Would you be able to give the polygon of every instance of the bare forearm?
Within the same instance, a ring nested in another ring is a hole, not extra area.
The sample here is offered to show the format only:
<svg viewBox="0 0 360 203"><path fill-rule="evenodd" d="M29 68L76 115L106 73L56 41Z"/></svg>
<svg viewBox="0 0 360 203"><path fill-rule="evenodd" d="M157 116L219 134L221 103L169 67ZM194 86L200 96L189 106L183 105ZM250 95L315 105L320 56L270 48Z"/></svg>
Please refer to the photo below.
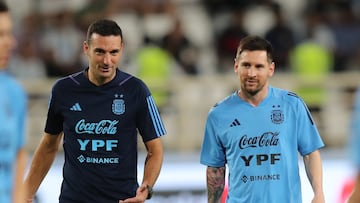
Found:
<svg viewBox="0 0 360 203"><path fill-rule="evenodd" d="M152 186L154 185L160 173L163 160L163 149L160 140L152 141L150 141L156 143L156 144L149 148L148 146L148 151L147 156L145 161L144 172L143 183Z"/></svg>
<svg viewBox="0 0 360 203"><path fill-rule="evenodd" d="M161 168L163 159L163 149L162 144L160 138L158 138L146 142L145 144L147 151L147 156L145 162L144 170L144 174L142 183L136 192L136 196L123 200L118 201L120 202L144 202L149 195L151 190L150 190L148 186L153 187L160 173Z"/></svg>
<svg viewBox="0 0 360 203"><path fill-rule="evenodd" d="M356 178L355 183L354 189L353 190L349 198L348 203L359 203L360 201L360 171L359 171Z"/></svg>
<svg viewBox="0 0 360 203"><path fill-rule="evenodd" d="M143 182L151 186L153 186L155 183L160 173L162 162L162 156L156 154L152 154L147 156L147 160L145 164Z"/></svg>
<svg viewBox="0 0 360 203"><path fill-rule="evenodd" d="M225 181L225 167L207 167L207 184L208 202L211 203L217 203L219 202L224 189Z"/></svg>
<svg viewBox="0 0 360 203"><path fill-rule="evenodd" d="M315 196L318 196L323 197L323 183L322 175L323 177L322 170L322 166L320 153L318 150L313 152L308 155L304 156L304 162L307 175L313 189Z"/></svg>

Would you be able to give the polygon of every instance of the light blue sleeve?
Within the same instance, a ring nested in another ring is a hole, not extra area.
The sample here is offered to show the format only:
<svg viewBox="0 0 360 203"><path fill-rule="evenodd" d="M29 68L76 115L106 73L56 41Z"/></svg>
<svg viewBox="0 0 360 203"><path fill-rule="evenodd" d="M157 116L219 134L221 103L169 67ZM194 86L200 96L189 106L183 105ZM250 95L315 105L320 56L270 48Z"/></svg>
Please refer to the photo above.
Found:
<svg viewBox="0 0 360 203"><path fill-rule="evenodd" d="M27 96L24 90L20 84L19 84L14 80L13 79L11 84L10 82L9 88L11 88L11 91L9 91L11 95L11 100L13 105L14 111L16 114L16 120L15 120L17 128L15 132L17 137L16 141L16 145L17 149L23 148L25 144L26 130L27 110Z"/></svg>
<svg viewBox="0 0 360 203"><path fill-rule="evenodd" d="M302 156L306 155L324 146L324 144L322 140L318 130L310 112L304 101L300 98L298 101L297 108L298 125L297 125L299 128L297 136L298 140L298 150Z"/></svg>
<svg viewBox="0 0 360 203"><path fill-rule="evenodd" d="M17 101L18 103L18 118L17 118L19 125L18 139L18 143L17 144L18 148L23 148L25 144L26 140L26 129L27 111L27 97L23 90L19 90L19 97Z"/></svg>
<svg viewBox="0 0 360 203"><path fill-rule="evenodd" d="M210 113L208 116L205 127L204 137L201 152L200 159L200 163L207 166L218 167L220 167L225 166L226 162L225 150L223 148L220 140L217 133L217 123L215 119L213 114Z"/></svg>
<svg viewBox="0 0 360 203"><path fill-rule="evenodd" d="M359 87L356 93L356 94L353 106L352 116L350 126L350 135L349 142L350 156L355 165L360 169L360 87Z"/></svg>

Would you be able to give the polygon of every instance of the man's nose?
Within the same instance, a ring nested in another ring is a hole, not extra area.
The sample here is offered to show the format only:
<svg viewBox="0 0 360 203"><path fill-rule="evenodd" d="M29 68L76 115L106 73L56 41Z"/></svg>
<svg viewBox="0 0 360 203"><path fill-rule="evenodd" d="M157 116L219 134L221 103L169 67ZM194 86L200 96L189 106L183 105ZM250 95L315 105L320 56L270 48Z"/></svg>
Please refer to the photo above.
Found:
<svg viewBox="0 0 360 203"><path fill-rule="evenodd" d="M255 76L256 75L256 71L255 68L252 67L248 69L248 76Z"/></svg>
<svg viewBox="0 0 360 203"><path fill-rule="evenodd" d="M111 63L111 55L107 53L108 54L105 54L103 61L103 63L107 65Z"/></svg>

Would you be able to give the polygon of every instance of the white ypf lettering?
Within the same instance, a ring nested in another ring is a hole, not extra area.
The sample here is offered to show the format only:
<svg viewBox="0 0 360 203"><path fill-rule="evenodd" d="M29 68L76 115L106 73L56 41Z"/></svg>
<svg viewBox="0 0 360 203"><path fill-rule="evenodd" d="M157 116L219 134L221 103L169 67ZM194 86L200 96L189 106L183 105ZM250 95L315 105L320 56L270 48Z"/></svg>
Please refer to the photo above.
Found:
<svg viewBox="0 0 360 203"><path fill-rule="evenodd" d="M98 151L99 148L105 148L106 151L111 151L115 148L117 147L118 140L87 140L77 139L78 142L80 146L80 150L82 151L86 151L86 147L89 145L91 147L91 151Z"/></svg>

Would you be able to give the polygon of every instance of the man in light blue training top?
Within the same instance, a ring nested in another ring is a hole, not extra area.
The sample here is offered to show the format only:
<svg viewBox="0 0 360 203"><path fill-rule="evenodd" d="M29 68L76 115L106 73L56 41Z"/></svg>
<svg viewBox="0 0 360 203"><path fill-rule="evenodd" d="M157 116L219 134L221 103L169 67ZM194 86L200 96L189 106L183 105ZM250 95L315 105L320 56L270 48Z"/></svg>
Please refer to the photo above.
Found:
<svg viewBox="0 0 360 203"><path fill-rule="evenodd" d="M25 92L22 88L6 71L6 69L11 52L15 44L15 40L12 31L12 22L8 7L3 1L0 1L0 203L18 203L23 202L24 192L22 180L26 165L25 134L26 104L27 100Z"/></svg>
<svg viewBox="0 0 360 203"><path fill-rule="evenodd" d="M291 92L273 87L269 85L269 78L273 76L275 67L272 56L272 48L269 42L257 36L249 36L241 39L236 55L234 69L240 83L240 89L217 104L210 111L207 118L201 154L201 163L207 166L207 182L208 202L219 202L224 188L226 164L229 171L227 203L302 203L302 198L298 162L298 153L303 156L306 172L314 192L313 203L324 203L324 197L322 185L322 165L319 150L324 145L307 107L301 98Z"/></svg>

